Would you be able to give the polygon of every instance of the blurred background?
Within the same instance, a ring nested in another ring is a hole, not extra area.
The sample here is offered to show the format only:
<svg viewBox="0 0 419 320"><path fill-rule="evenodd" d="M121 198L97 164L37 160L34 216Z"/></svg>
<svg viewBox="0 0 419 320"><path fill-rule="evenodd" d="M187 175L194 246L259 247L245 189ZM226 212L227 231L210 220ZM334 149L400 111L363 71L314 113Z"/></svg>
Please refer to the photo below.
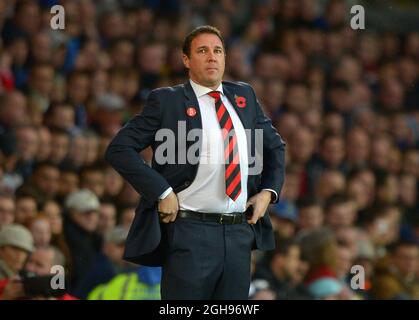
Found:
<svg viewBox="0 0 419 320"><path fill-rule="evenodd" d="M102 158L110 140L126 121L140 111L150 90L188 81L181 59L182 38L194 27L205 24L217 26L225 38L227 55L225 79L249 82L253 86L264 109L287 144L286 178L280 202L269 209L277 238L277 249L267 253L254 252L250 298L255 299L419 299L419 211L417 198L419 167L419 2L412 0L349 1L341 0L200 0L196 1L120 0L7 0L0 3L0 299L31 298L15 278L48 275L52 265L64 265L69 282L67 294L59 299L159 299L161 269L133 266L122 261L124 242L140 197ZM365 7L365 30L351 30L350 25L350 7L359 3ZM52 30L50 7L61 4L65 10L65 30ZM141 153L150 162L152 155L149 149ZM358 271L350 270L355 265L362 266Z"/></svg>

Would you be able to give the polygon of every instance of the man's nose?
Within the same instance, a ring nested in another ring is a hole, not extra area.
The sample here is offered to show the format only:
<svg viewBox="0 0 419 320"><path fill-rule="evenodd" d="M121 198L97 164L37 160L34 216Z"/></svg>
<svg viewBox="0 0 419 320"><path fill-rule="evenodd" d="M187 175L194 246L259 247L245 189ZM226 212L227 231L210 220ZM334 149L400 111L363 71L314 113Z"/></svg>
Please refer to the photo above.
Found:
<svg viewBox="0 0 419 320"><path fill-rule="evenodd" d="M216 61L216 56L214 52L210 51L209 50L208 56L208 60L211 61Z"/></svg>

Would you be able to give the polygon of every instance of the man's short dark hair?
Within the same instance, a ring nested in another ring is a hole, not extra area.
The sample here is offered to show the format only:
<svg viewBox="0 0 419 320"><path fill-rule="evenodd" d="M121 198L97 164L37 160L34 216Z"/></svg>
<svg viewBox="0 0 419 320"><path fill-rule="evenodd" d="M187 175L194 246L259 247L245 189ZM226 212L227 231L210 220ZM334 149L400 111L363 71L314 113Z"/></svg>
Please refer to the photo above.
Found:
<svg viewBox="0 0 419 320"><path fill-rule="evenodd" d="M297 202L297 207L300 209L304 208L308 208L316 206L322 207L320 202L317 198L310 196L305 196L307 197L300 198Z"/></svg>
<svg viewBox="0 0 419 320"><path fill-rule="evenodd" d="M390 245L388 248L391 253L394 254L402 247L412 247L419 248L419 244L417 242L410 240L400 240Z"/></svg>
<svg viewBox="0 0 419 320"><path fill-rule="evenodd" d="M51 168L55 169L59 171L59 169L57 165L56 165L52 162L48 160L43 161L39 162L38 162L34 165L33 172L34 173L44 168Z"/></svg>
<svg viewBox="0 0 419 320"><path fill-rule="evenodd" d="M271 262L274 257L278 255L281 256L287 256L289 253L291 248L294 247L300 247L299 243L294 239L292 238L286 238L279 236L276 232L275 235L275 249L267 252L266 255L266 260L270 262Z"/></svg>
<svg viewBox="0 0 419 320"><path fill-rule="evenodd" d="M353 200L351 197L345 194L339 193L335 193L337 194L334 194L327 199L325 207L327 212L333 207L337 205L342 205L347 203Z"/></svg>
<svg viewBox="0 0 419 320"><path fill-rule="evenodd" d="M102 165L98 164L91 164L93 165L89 165L83 166L80 170L79 175L81 179L81 183L82 182L85 180L86 174L91 173L91 172L104 174L104 170Z"/></svg>
<svg viewBox="0 0 419 320"><path fill-rule="evenodd" d="M192 40L201 34L213 34L217 36L218 36L222 43L224 49L224 47L225 47L223 38L222 37L221 32L215 27L208 25L204 25L206 26L201 26L196 28L189 33L185 38L183 46L183 52L186 56L190 57L190 53Z"/></svg>

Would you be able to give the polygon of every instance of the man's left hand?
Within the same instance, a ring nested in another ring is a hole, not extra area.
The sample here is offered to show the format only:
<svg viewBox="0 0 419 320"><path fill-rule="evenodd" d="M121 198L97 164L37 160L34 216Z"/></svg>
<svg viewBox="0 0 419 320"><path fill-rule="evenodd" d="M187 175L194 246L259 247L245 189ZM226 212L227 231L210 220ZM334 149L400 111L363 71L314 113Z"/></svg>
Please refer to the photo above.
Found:
<svg viewBox="0 0 419 320"><path fill-rule="evenodd" d="M262 190L262 191L258 193L249 199L246 205L246 209L251 205L253 208L253 213L252 217L248 221L249 224L256 224L259 219L263 217L268 207L271 202L271 198L272 194L270 191L266 190Z"/></svg>

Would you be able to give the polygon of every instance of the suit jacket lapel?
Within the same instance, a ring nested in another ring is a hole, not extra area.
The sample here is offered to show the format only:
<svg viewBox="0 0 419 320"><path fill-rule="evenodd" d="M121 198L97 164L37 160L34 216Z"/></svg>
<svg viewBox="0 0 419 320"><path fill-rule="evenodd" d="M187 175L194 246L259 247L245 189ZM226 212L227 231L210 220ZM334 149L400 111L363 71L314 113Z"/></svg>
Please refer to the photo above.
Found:
<svg viewBox="0 0 419 320"><path fill-rule="evenodd" d="M202 143L202 119L199 105L198 100L189 81L184 84L184 93L186 98L184 104L184 108L183 112L185 112L186 116L186 135L188 136L189 132L194 129L199 129L198 136L196 138L195 134L191 137L192 141L186 140L186 147L188 150L191 145L196 143L198 138L198 149L195 154L196 158L192 161L198 163L199 163L199 157L201 153ZM195 109L196 114L193 116L188 115L188 111L189 107Z"/></svg>
<svg viewBox="0 0 419 320"><path fill-rule="evenodd" d="M202 123L201 114L198 101L197 98L189 81L184 84L184 91L186 99L184 103L184 112L186 113L188 109L192 107L196 110L196 115L194 116L187 116L188 121L187 122L187 130L189 133L189 130L199 128L197 129L202 129Z"/></svg>
<svg viewBox="0 0 419 320"><path fill-rule="evenodd" d="M252 129L248 120L245 116L243 110L239 108L238 107L235 100L234 94L228 90L224 85L223 88L224 93L234 108L240 119L245 129Z"/></svg>

